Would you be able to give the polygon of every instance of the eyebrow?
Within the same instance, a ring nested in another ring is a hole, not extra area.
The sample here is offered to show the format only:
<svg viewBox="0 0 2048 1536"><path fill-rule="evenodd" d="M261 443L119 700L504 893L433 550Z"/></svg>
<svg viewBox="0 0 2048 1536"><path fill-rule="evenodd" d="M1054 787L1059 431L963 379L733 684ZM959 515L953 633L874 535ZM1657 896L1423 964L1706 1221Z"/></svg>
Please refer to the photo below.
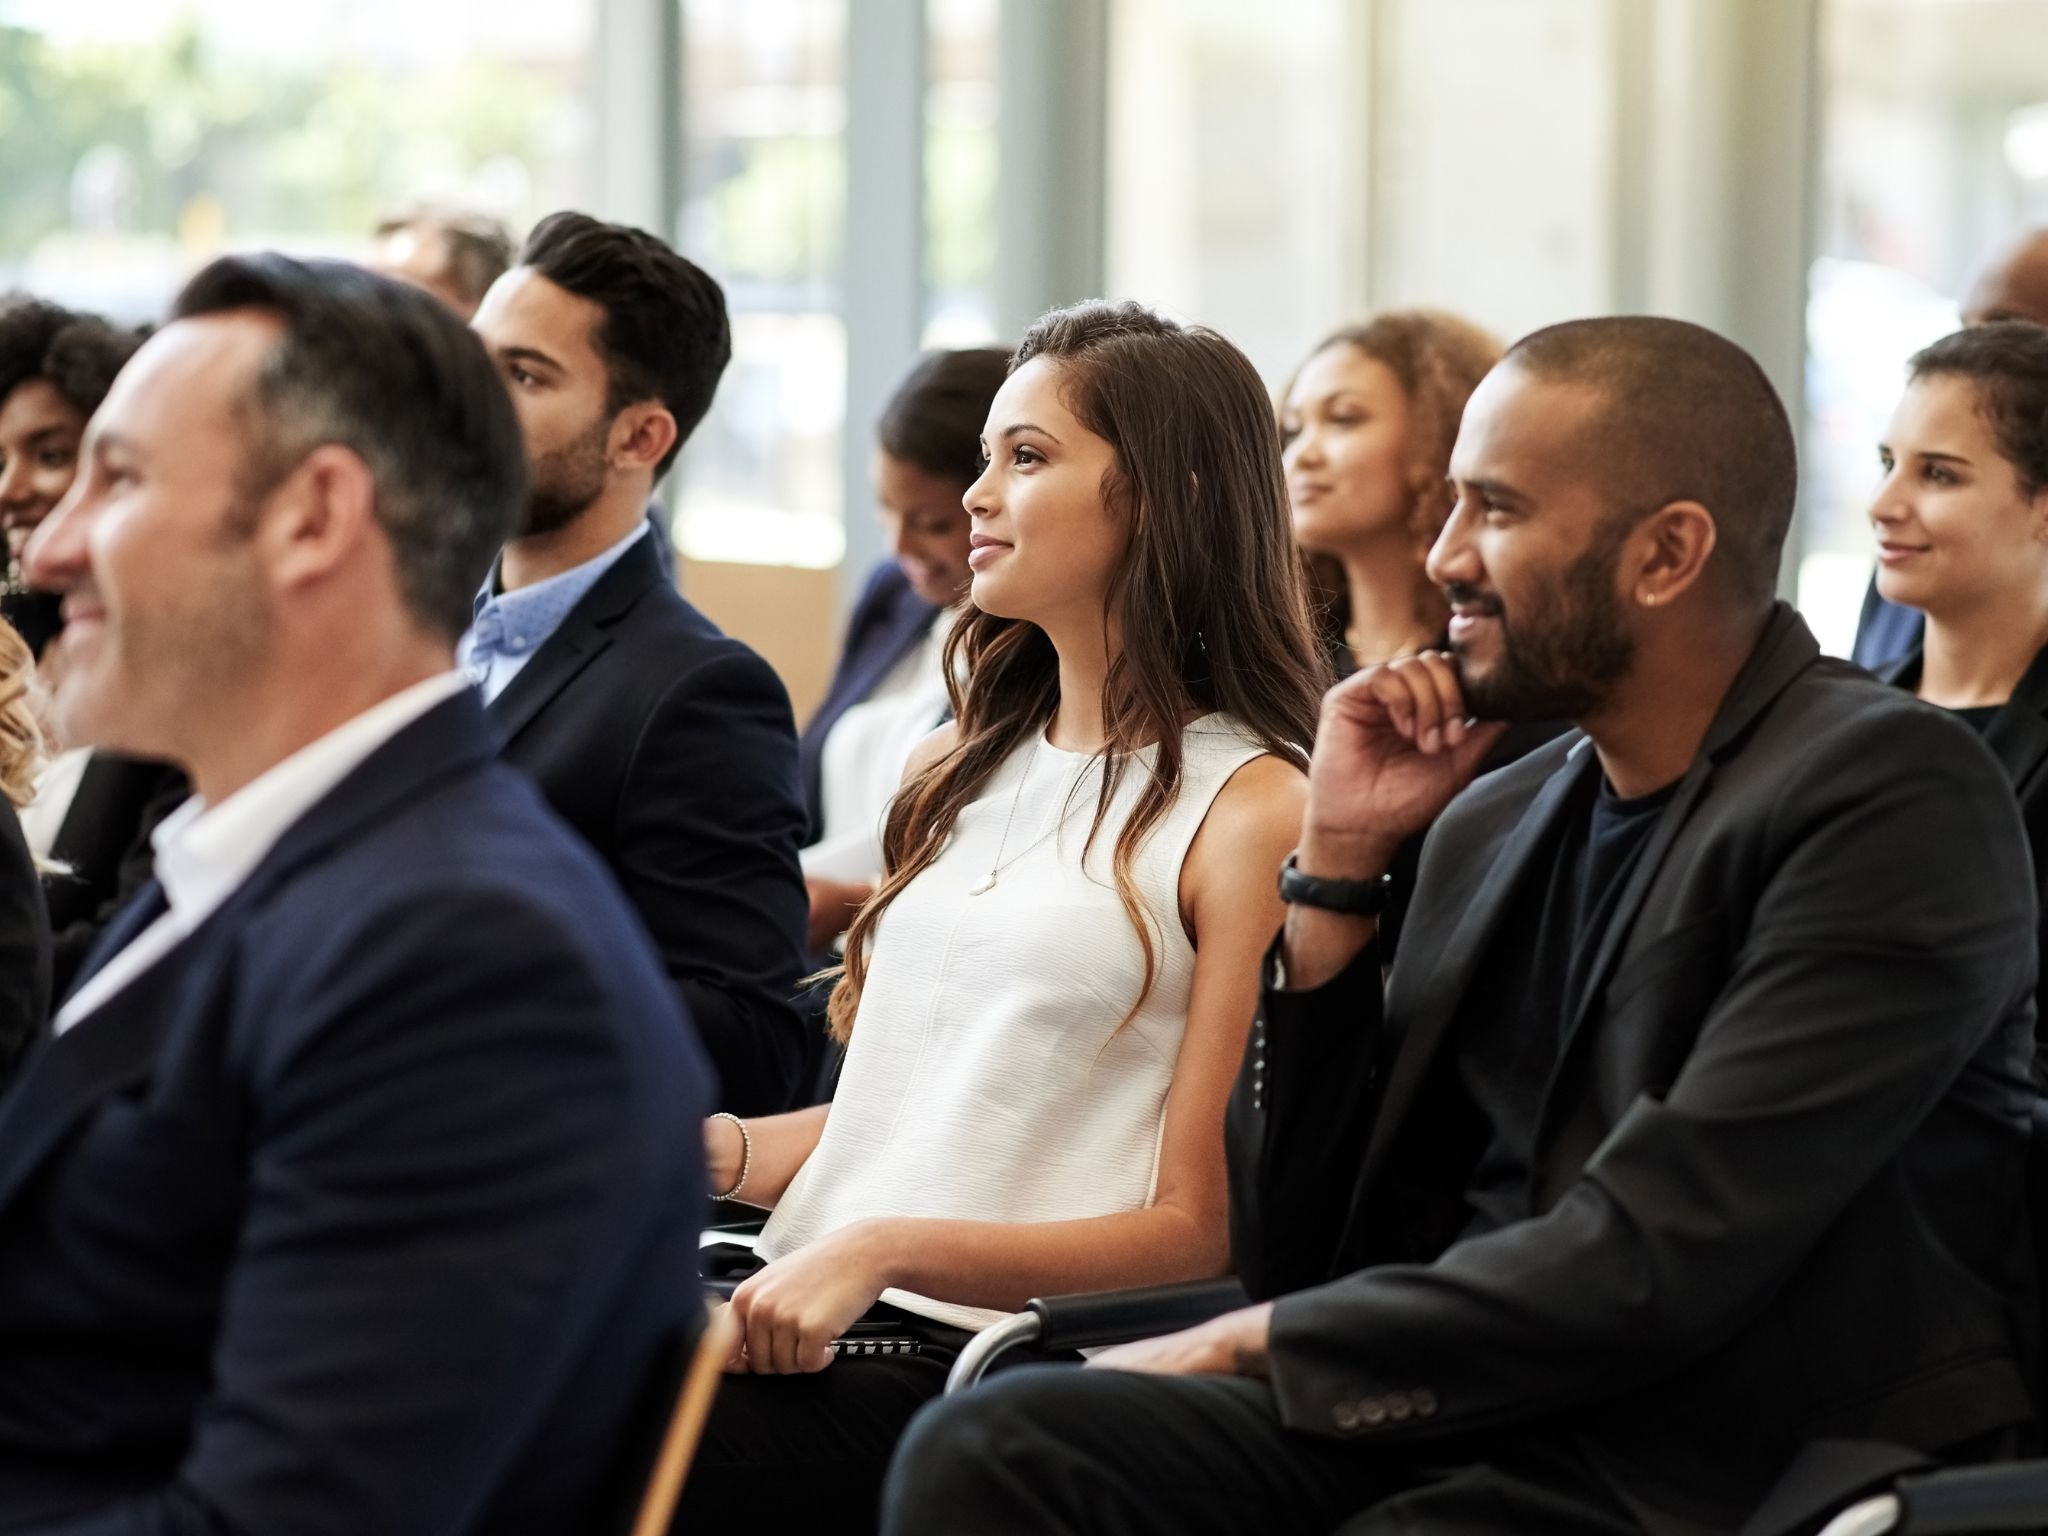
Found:
<svg viewBox="0 0 2048 1536"><path fill-rule="evenodd" d="M1527 498L1503 482L1484 478L1473 478L1460 481L1455 477L1446 477L1455 498L1459 493L1461 488L1500 501L1524 504Z"/></svg>
<svg viewBox="0 0 2048 1536"><path fill-rule="evenodd" d="M498 355L502 360L509 361L536 362L558 372L566 372L564 365L550 355L538 349L526 346L505 346L498 349Z"/></svg>
<svg viewBox="0 0 2048 1536"><path fill-rule="evenodd" d="M1958 454L1939 451L1919 451L1909 456L1926 461L1936 461L1969 466L1973 463L1968 457ZM1898 456L1890 444L1881 441L1878 446L1881 452Z"/></svg>
<svg viewBox="0 0 2048 1536"><path fill-rule="evenodd" d="M50 439L58 439L74 433L75 429L66 424L52 424L37 429L28 435L27 442L31 445L36 445Z"/></svg>
<svg viewBox="0 0 2048 1536"><path fill-rule="evenodd" d="M1041 427L1031 423L1015 423L1003 429L999 437L1009 439L1027 433L1036 433L1056 444L1061 441L1056 435Z"/></svg>

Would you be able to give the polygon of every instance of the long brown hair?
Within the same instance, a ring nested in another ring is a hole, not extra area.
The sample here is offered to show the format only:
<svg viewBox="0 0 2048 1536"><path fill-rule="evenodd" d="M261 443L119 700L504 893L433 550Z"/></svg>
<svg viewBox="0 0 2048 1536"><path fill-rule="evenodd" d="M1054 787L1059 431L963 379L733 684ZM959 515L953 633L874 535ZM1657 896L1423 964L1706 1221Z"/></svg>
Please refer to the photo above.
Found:
<svg viewBox="0 0 2048 1536"><path fill-rule="evenodd" d="M1491 333L1459 316L1429 308L1385 312L1363 323L1344 327L1324 338L1306 355L1311 359L1341 343L1386 366L1401 387L1408 409L1410 507L1407 521L1417 549L1417 580L1424 588L1430 585L1420 566L1446 522L1452 502L1444 479L1464 408L1477 384L1503 356L1503 343ZM1339 648L1351 620L1349 591L1341 564L1334 556L1309 551L1305 556L1318 627L1327 643ZM1293 377L1281 393L1282 409L1293 391Z"/></svg>
<svg viewBox="0 0 2048 1536"><path fill-rule="evenodd" d="M1103 625L1122 638L1103 687L1104 771L1084 861L1135 751L1154 744L1157 758L1113 852L1116 890L1145 950L1144 1002L1157 972L1155 942L1131 872L1144 840L1175 802L1182 783L1182 732L1190 716L1218 710L1236 719L1266 751L1305 768L1326 674L1315 645L1291 531L1276 425L1263 384L1244 354L1214 331L1169 321L1136 304L1097 301L1047 313L1026 334L1011 367L1044 357L1056 368L1067 408L1114 451L1103 499L1127 524L1130 536L1109 582ZM1050 723L1058 702L1058 659L1048 636L1032 623L987 614L969 605L947 637L946 667L958 736L952 751L908 782L891 803L884 830L885 879L849 927L845 968L828 1007L832 1032L843 1041L851 1030L867 972L869 944L886 906L943 850L958 817L1005 760Z"/></svg>

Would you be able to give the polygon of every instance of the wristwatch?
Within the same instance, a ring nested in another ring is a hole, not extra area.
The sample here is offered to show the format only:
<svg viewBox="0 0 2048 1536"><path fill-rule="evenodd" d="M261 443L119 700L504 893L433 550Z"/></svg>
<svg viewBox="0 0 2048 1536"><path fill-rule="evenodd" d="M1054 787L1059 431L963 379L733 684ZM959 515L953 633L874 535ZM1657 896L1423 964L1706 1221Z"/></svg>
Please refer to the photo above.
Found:
<svg viewBox="0 0 2048 1536"><path fill-rule="evenodd" d="M1387 908L1391 895L1391 876L1385 874L1370 880L1343 880L1311 876L1299 870L1297 852L1289 855L1280 872L1279 892L1284 903L1362 917L1377 917Z"/></svg>

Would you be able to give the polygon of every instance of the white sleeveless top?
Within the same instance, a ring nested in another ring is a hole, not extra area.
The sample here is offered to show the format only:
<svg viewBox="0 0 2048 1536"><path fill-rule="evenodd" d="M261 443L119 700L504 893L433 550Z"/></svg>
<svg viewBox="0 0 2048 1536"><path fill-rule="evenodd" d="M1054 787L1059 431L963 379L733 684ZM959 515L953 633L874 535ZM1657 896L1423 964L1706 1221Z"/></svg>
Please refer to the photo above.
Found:
<svg viewBox="0 0 2048 1536"><path fill-rule="evenodd" d="M1142 846L1131 870L1152 930L1156 967L1153 991L1126 1024L1144 982L1143 948L1114 888L1114 844L1147 782L1156 748L1131 759L1083 870L1082 856L1101 786L1102 763L1035 738L1006 761L960 817L940 856L897 895L882 917L842 1076L822 1137L767 1222L756 1250L771 1260L861 1219L910 1217L1029 1222L1087 1218L1144 1208L1153 1198L1166 1097L1185 1030L1195 955L1179 914L1179 879L1186 852L1222 785L1264 749L1230 718L1212 713L1186 728L1181 792ZM1002 1314L887 1290L883 1300L956 1327L981 1328Z"/></svg>

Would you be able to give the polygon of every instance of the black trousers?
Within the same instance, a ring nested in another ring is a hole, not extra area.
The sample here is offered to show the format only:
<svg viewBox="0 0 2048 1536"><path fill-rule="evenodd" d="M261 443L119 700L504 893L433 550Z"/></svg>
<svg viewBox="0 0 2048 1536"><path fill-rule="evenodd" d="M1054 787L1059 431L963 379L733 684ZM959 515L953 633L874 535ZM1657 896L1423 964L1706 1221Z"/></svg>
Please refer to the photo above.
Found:
<svg viewBox="0 0 2048 1536"><path fill-rule="evenodd" d="M1485 1458L1429 1463L1447 1452L1403 1454L1282 1429L1271 1390L1262 1382L1234 1377L1163 1377L1049 1366L1019 1371L924 1411L909 1428L884 1493L883 1530L890 1536L1380 1536L1421 1531L1453 1536L1637 1536L1641 1526L1569 1448L1517 1441L1487 1447Z"/></svg>
<svg viewBox="0 0 2048 1536"><path fill-rule="evenodd" d="M722 1380L703 1438L684 1485L673 1530L676 1536L726 1536L730 1533L872 1533L876 1528L882 1478L901 1432L920 1408L939 1396L957 1349L930 1346L919 1356L843 1357L817 1374L781 1376L730 1375Z"/></svg>
<svg viewBox="0 0 2048 1536"><path fill-rule="evenodd" d="M686 1481L672 1530L679 1536L735 1533L870 1536L877 1528L882 1480L903 1430L919 1410L940 1397L950 1368L970 1334L880 1306L872 1311L924 1340L923 1351L915 1356L845 1356L817 1374L778 1376L735 1375L724 1378ZM1017 1351L1011 1361L1046 1360L1046 1356Z"/></svg>

